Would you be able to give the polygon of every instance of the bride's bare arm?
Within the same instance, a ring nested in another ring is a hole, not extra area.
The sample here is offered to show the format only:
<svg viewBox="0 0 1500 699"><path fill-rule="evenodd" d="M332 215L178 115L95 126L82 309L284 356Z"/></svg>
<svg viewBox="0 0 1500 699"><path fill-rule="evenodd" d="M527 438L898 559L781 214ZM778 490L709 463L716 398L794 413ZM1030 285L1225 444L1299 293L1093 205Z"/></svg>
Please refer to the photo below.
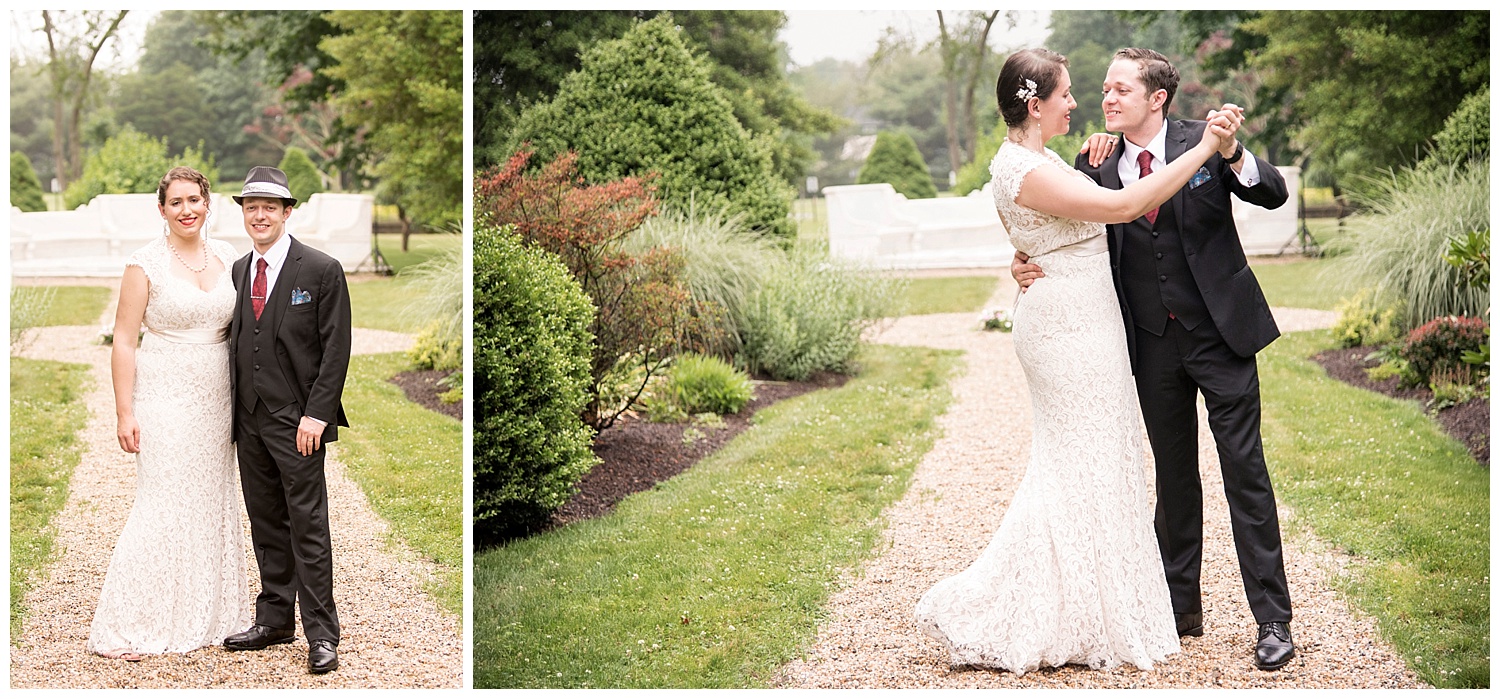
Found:
<svg viewBox="0 0 1500 699"><path fill-rule="evenodd" d="M1161 205L1186 183L1203 164L1219 150L1223 138L1234 138L1222 119L1210 123L1199 143L1172 162L1120 190L1103 188L1060 168L1050 167L1036 167L1024 177L1016 202L1023 206L1056 216L1101 223L1128 222Z"/></svg>
<svg viewBox="0 0 1500 699"><path fill-rule="evenodd" d="M111 356L112 381L117 413L117 437L123 450L130 453L139 453L140 430L133 413L133 390L135 381L137 344L149 293L149 282L141 267L128 265L123 276L114 329Z"/></svg>

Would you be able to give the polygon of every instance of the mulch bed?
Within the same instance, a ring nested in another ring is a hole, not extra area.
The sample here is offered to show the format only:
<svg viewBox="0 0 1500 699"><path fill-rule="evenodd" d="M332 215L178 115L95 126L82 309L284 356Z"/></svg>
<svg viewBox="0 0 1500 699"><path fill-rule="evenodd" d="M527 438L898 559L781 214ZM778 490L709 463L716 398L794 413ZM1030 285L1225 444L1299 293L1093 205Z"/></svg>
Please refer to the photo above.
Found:
<svg viewBox="0 0 1500 699"><path fill-rule="evenodd" d="M1324 351L1311 358L1321 364L1330 376L1349 384L1399 399L1417 400L1425 406L1432 398L1432 391L1427 387L1401 388L1397 376L1380 381L1371 381L1364 370L1379 365L1379 360L1365 360L1373 350L1367 346ZM1439 411L1434 417L1448 434L1465 445L1476 460L1487 468L1489 464L1489 401L1481 397L1456 406Z"/></svg>
<svg viewBox="0 0 1500 699"><path fill-rule="evenodd" d="M727 443L750 425L755 412L774 403L820 389L841 386L849 379L846 375L823 372L801 382L756 381L754 398L737 414L723 416L723 428L697 427L704 436L684 445L683 433L693 425L686 423L652 423L639 416L625 415L595 438L592 449L601 460L578 484L578 492L554 513L546 528L550 529L606 514L621 500L631 494L646 490L686 470Z"/></svg>
<svg viewBox="0 0 1500 699"><path fill-rule="evenodd" d="M462 420L462 401L451 403L444 403L440 398L440 394L447 392L448 388L438 385L438 382L452 374L452 370L416 370L398 373L388 380L401 387L407 399L428 409L457 419Z"/></svg>

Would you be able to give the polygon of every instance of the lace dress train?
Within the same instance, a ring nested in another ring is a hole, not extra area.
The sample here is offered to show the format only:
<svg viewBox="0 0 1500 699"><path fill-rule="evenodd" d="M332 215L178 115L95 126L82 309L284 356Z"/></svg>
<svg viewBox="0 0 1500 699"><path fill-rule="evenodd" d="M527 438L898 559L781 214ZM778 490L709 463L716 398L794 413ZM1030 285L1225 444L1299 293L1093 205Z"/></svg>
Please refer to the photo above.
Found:
<svg viewBox="0 0 1500 699"><path fill-rule="evenodd" d="M142 267L150 283L142 340L137 351L133 402L141 436L136 462L136 489L133 507L113 552L91 627L87 649L106 656L184 652L215 643L249 625L248 585L240 519L240 498L231 433L231 404L227 333L236 295L228 273L234 257L234 248L221 241L208 241L226 271L208 293L169 272L169 251L164 237L137 251L127 264Z"/></svg>
<svg viewBox="0 0 1500 699"><path fill-rule="evenodd" d="M1153 529L1137 397L1130 372L1123 323L1113 288L1103 225L1052 217L1014 203L1023 176L1036 166L1057 166L1073 170L1054 153L1038 154L1007 141L991 164L997 206L1017 248L1027 252L1047 273L1022 296L1015 313L1014 346L1027 380L1035 418L1030 462L1000 526L987 547L968 569L935 585L916 604L917 625L946 646L952 665L997 668L1019 673L1072 663L1099 669L1129 663L1143 669L1179 650L1168 590Z"/></svg>

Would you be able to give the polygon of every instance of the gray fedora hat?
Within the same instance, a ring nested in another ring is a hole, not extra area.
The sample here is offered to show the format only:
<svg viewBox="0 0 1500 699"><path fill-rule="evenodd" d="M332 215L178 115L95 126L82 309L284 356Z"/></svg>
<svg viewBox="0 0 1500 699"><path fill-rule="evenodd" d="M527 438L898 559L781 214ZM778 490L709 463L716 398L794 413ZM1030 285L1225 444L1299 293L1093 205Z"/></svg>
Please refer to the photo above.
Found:
<svg viewBox="0 0 1500 699"><path fill-rule="evenodd" d="M237 204L242 204L244 197L252 197L279 198L283 200L287 207L292 207L299 203L297 199L291 196L287 177L284 172L277 168L266 166L253 166L246 176L241 195L232 197Z"/></svg>

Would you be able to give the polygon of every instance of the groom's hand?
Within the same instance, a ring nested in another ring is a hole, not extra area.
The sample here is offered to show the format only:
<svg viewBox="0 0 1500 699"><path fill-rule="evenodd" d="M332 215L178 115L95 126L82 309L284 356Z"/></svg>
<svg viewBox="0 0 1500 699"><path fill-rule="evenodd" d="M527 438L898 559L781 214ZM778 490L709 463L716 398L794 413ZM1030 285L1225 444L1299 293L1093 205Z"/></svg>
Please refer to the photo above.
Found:
<svg viewBox="0 0 1500 699"><path fill-rule="evenodd" d="M1227 134L1223 137L1220 155L1226 159L1232 157L1238 145L1237 132L1243 123L1243 108L1231 103L1225 103L1219 110L1210 110L1206 118L1211 124L1218 126Z"/></svg>
<svg viewBox="0 0 1500 699"><path fill-rule="evenodd" d="M1045 276L1041 268L1037 265L1028 263L1029 256L1017 250L1011 266L1011 274L1018 284L1022 293L1036 280Z"/></svg>
<svg viewBox="0 0 1500 699"><path fill-rule="evenodd" d="M321 438L325 425L314 419L304 415L300 420L296 438L298 453L304 456L308 456L315 452L321 445Z"/></svg>

